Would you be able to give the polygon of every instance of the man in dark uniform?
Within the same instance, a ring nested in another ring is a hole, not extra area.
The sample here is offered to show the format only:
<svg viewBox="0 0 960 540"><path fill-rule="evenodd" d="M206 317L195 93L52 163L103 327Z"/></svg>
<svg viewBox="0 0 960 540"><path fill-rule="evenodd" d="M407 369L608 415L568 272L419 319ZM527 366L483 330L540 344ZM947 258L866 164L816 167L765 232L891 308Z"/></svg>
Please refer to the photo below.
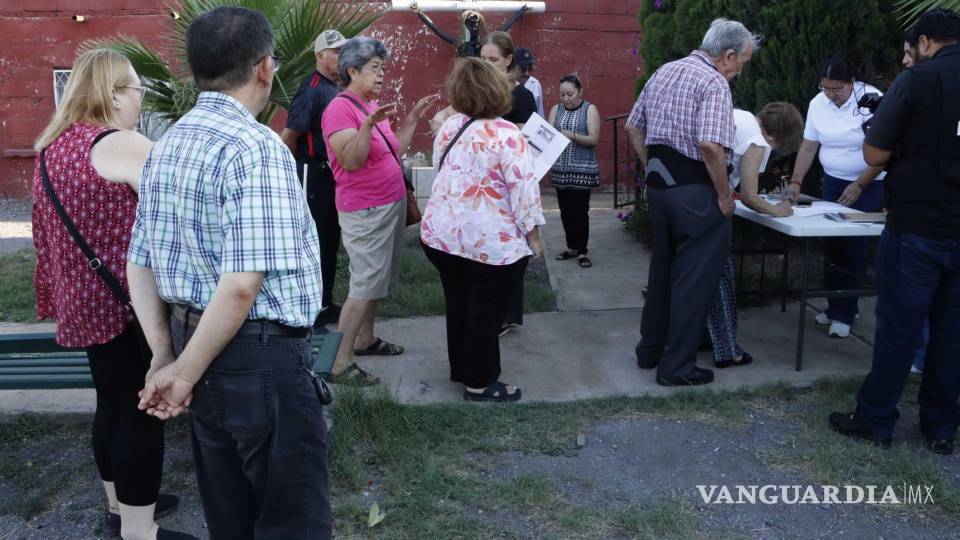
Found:
<svg viewBox="0 0 960 540"><path fill-rule="evenodd" d="M317 324L333 323L339 319L340 307L332 303L337 263L337 255L340 245L340 230L335 203L334 177L327 161L327 154L321 130L321 118L326 107L341 90L337 84L337 68L339 49L346 40L338 30L330 29L321 33L315 41L316 71L305 78L293 98L285 128L280 137L295 155L297 167L297 172L306 194L310 211L316 223L321 249L323 292L323 308L317 319Z"/></svg>
<svg viewBox="0 0 960 540"><path fill-rule="evenodd" d="M888 447L899 413L897 408L914 356L923 343L923 324L929 319L929 342L919 395L920 428L932 452L951 455L960 418L958 399L960 392L960 42L960 14L938 8L924 14L908 36L908 43L914 51L916 65L902 72L888 90L872 120L864 144L864 160L871 166L887 165L887 221L879 245L876 260L877 285L876 330L872 369L859 390L856 412L830 414L830 427L846 436L862 438L882 447Z"/></svg>

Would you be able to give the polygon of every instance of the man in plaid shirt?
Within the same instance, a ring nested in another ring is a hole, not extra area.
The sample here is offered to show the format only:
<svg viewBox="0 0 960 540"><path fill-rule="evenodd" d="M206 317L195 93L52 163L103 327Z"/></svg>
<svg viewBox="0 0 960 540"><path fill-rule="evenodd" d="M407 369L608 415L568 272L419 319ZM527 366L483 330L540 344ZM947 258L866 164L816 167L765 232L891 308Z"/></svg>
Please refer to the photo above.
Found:
<svg viewBox="0 0 960 540"><path fill-rule="evenodd" d="M696 367L696 353L709 308L715 299L723 264L729 254L734 203L727 168L734 137L733 110L729 82L741 72L753 53L757 39L739 22L718 19L712 23L699 49L682 59L662 65L649 79L633 107L626 127L630 140L644 167L654 240L649 273L648 292L642 316L641 329L642 338L636 349L638 365L646 369L658 367L657 383L664 386L707 384L713 381L713 371Z"/></svg>
<svg viewBox="0 0 960 540"><path fill-rule="evenodd" d="M320 250L316 229L296 175L294 159L277 134L254 118L267 105L279 59L274 56L274 34L262 12L226 6L194 18L187 31L187 56L200 93L196 106L182 118L155 145L142 172L139 202L128 257L128 275L134 306L154 355L139 407L164 420L191 408L191 436L199 491L210 536L214 539L255 538L330 538L332 534L325 425L322 413L323 387L310 370L310 335L322 302Z"/></svg>

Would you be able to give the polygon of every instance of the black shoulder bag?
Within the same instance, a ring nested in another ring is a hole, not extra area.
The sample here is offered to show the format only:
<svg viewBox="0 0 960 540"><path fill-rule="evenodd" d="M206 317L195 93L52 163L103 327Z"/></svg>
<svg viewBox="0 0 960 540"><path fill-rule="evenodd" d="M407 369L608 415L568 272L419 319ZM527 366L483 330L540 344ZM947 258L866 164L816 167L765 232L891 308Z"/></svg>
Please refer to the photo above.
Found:
<svg viewBox="0 0 960 540"><path fill-rule="evenodd" d="M65 209L53 189L45 164L45 149L40 152L40 171L45 190L59 217L70 234L87 259L89 267L94 271L108 287L119 302L129 309L132 308L129 295L123 288L120 282L108 269L82 236L74 223L67 214ZM102 137L117 130L111 130L103 133L94 140L93 145Z"/></svg>

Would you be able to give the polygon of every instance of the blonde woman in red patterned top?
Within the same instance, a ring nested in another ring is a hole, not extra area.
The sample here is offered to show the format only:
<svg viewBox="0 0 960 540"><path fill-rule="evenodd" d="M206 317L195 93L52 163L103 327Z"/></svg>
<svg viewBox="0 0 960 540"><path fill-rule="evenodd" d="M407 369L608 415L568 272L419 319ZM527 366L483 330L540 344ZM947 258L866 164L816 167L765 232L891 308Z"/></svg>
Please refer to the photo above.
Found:
<svg viewBox="0 0 960 540"><path fill-rule="evenodd" d="M89 264L57 213L45 189L40 167L43 158L51 187L80 234L126 291L126 255L137 203L138 176L153 143L135 131L145 91L128 59L116 52L103 49L85 52L77 58L60 106L34 145L38 155L33 182L33 234L37 257L35 281L38 319L51 318L57 322L56 342L64 347L85 347L98 397L93 427L94 456L109 502L104 527L105 535L144 539L182 537L160 529L153 518L172 511L177 505L176 497L159 495L164 446L162 421L138 410L138 393L151 366L151 354L131 310L121 303Z"/></svg>

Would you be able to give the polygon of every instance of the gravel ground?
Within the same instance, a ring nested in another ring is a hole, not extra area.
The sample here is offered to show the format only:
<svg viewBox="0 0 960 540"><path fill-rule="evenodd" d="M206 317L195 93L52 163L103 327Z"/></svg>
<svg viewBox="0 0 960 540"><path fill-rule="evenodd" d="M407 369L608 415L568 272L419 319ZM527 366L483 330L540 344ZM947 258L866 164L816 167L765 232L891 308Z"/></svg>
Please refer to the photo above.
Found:
<svg viewBox="0 0 960 540"><path fill-rule="evenodd" d="M0 200L0 253L5 253L31 247L33 246L32 238L31 215L32 199L16 199L14 200Z"/></svg>

